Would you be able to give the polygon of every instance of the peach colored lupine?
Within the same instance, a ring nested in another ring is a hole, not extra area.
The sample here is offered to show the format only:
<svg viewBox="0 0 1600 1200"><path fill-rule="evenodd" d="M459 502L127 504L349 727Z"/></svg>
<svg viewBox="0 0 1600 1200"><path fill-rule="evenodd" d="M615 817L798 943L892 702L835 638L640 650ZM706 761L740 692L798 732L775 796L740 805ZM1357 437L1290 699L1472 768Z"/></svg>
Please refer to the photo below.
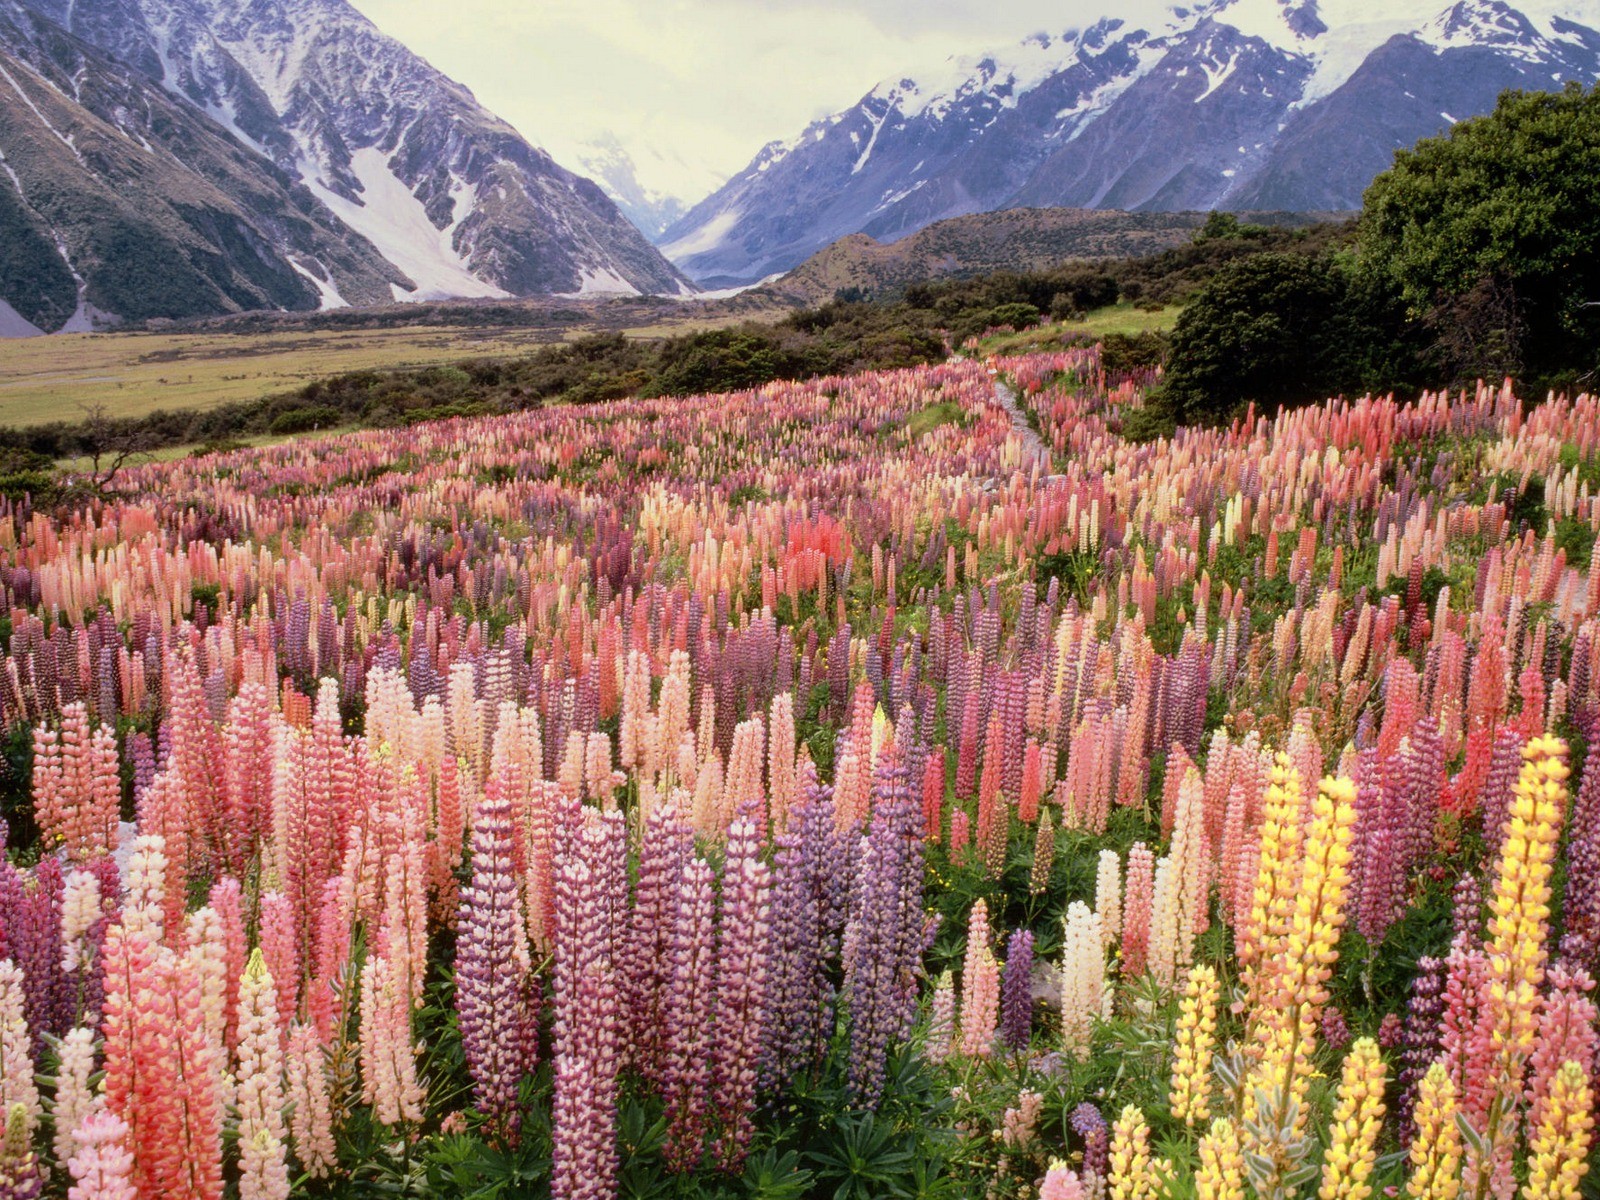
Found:
<svg viewBox="0 0 1600 1200"><path fill-rule="evenodd" d="M285 1200L290 1191L284 1143L287 1133L283 1118L285 1099L282 1041L275 985L259 948L250 955L240 986L236 1100L237 1110L241 1200Z"/></svg>

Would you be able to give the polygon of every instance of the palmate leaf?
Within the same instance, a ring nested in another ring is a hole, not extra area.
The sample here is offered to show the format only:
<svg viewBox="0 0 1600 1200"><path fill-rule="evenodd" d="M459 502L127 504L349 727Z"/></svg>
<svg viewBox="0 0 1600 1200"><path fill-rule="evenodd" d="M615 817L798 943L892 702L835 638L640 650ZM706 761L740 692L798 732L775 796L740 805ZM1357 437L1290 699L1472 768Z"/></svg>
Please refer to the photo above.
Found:
<svg viewBox="0 0 1600 1200"><path fill-rule="evenodd" d="M800 1200L807 1195L814 1179L813 1173L801 1166L799 1152L791 1150L781 1153L770 1147L760 1153L751 1156L747 1161L742 1180L745 1195L751 1200Z"/></svg>
<svg viewBox="0 0 1600 1200"><path fill-rule="evenodd" d="M836 1200L867 1200L874 1197L907 1195L902 1177L910 1172L915 1157L911 1151L896 1144L892 1131L881 1124L870 1111L842 1115L827 1141L819 1148L807 1152L805 1158L814 1168L820 1194L832 1196Z"/></svg>

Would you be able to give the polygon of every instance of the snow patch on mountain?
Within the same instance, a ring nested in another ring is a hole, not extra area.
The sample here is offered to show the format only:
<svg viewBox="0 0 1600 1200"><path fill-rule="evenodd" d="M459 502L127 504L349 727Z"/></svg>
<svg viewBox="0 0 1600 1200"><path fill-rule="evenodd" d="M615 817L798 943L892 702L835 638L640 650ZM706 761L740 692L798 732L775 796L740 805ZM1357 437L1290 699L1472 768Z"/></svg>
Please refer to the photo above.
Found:
<svg viewBox="0 0 1600 1200"><path fill-rule="evenodd" d="M710 250L720 244L725 236L738 222L743 213L737 208L729 208L720 213L710 221L677 240L660 246L661 251L669 260L676 261Z"/></svg>
<svg viewBox="0 0 1600 1200"><path fill-rule="evenodd" d="M1026 39L1020 46L1003 53L951 56L942 66L917 78L904 78L891 83L881 83L868 94L868 100L878 100L907 120L924 117L936 122L944 120L958 104L982 95L990 95L999 106L1014 106L1019 98L1076 61L1078 49L1070 31L1059 37L1040 32Z"/></svg>
<svg viewBox="0 0 1600 1200"><path fill-rule="evenodd" d="M319 296L319 310L326 311L334 309L350 307L349 302L343 297L335 284L323 275L313 271L293 256L286 259L292 269L305 278L316 288Z"/></svg>
<svg viewBox="0 0 1600 1200"><path fill-rule="evenodd" d="M0 339L13 339L42 336L46 333L24 317L4 299L0 299Z"/></svg>
<svg viewBox="0 0 1600 1200"><path fill-rule="evenodd" d="M581 284L578 292L569 294L576 296L605 295L639 295L639 290L615 272L606 267L586 267L581 269Z"/></svg>
<svg viewBox="0 0 1600 1200"><path fill-rule="evenodd" d="M448 298L504 298L510 293L474 275L453 241L459 218L442 230L431 223L424 205L390 168L389 156L376 147L366 147L351 154L351 172L361 183L361 200L354 202L334 191L308 163L301 173L315 194L346 224L372 242L380 252L418 285L411 293L395 287L396 299L424 301ZM464 211L458 197L456 213Z"/></svg>

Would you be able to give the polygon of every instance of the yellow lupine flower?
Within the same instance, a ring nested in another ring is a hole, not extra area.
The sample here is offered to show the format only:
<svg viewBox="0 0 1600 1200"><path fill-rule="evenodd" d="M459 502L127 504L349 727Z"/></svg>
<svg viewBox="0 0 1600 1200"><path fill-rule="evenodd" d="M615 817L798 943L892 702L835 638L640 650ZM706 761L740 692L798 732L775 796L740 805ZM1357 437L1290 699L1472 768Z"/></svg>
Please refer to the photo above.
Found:
<svg viewBox="0 0 1600 1200"><path fill-rule="evenodd" d="M1523 749L1524 763L1512 797L1490 910L1488 945L1490 999L1498 1011L1491 1041L1499 1059L1502 1093L1514 1093L1520 1087L1522 1064L1532 1048L1545 963L1550 913L1550 878L1567 800L1566 746L1560 739L1546 735L1533 740Z"/></svg>
<svg viewBox="0 0 1600 1200"><path fill-rule="evenodd" d="M1109 1189L1111 1200L1154 1200L1155 1190L1149 1147L1149 1130L1141 1111L1134 1105L1124 1107L1114 1125L1109 1154Z"/></svg>
<svg viewBox="0 0 1600 1200"><path fill-rule="evenodd" d="M1257 880L1250 909L1236 932L1236 957L1247 995L1247 1005L1253 1006L1268 989L1271 967L1279 961L1277 955L1288 932L1289 918L1297 886L1302 836L1302 802L1298 774L1285 754L1279 753L1273 764L1269 785L1263 800L1263 819L1259 835Z"/></svg>
<svg viewBox="0 0 1600 1200"><path fill-rule="evenodd" d="M1407 1194L1414 1200L1455 1200L1460 1190L1461 1137L1456 1124L1457 1098L1455 1084L1441 1063L1435 1063L1430 1067L1419 1088L1414 1114L1416 1133L1410 1148L1411 1173L1407 1182Z"/></svg>
<svg viewBox="0 0 1600 1200"><path fill-rule="evenodd" d="M1190 969L1180 1007L1169 1097L1172 1116L1191 1126L1205 1120L1210 1097L1210 1071L1217 1023L1216 1008L1220 989L1215 970L1208 965L1200 964Z"/></svg>
<svg viewBox="0 0 1600 1200"><path fill-rule="evenodd" d="M1209 1131L1200 1139L1198 1146L1200 1166L1195 1178L1196 1200L1244 1200L1244 1165L1238 1137L1231 1121L1222 1116L1212 1121Z"/></svg>
<svg viewBox="0 0 1600 1200"><path fill-rule="evenodd" d="M1304 839L1302 859L1289 914L1289 924L1274 961L1261 963L1262 977L1270 977L1270 990L1262 991L1248 1021L1253 1034L1245 1043L1257 1047L1260 1058L1242 1097L1245 1121L1255 1121L1258 1089L1280 1088L1286 1103L1297 1103L1296 1129L1303 1127L1319 1018L1328 997L1326 985L1338 956L1337 944L1345 919L1345 899L1349 883L1350 844L1355 820L1355 786L1351 780L1328 777L1321 782Z"/></svg>
<svg viewBox="0 0 1600 1200"><path fill-rule="evenodd" d="M1523 1200L1576 1200L1579 1183L1585 1173L1593 1126L1591 1087L1582 1066L1569 1060L1556 1072L1540 1124L1531 1134L1529 1146L1528 1181L1523 1190Z"/></svg>
<svg viewBox="0 0 1600 1200"><path fill-rule="evenodd" d="M1371 1193L1369 1179L1376 1160L1376 1142L1385 1112L1383 1100L1386 1070L1377 1045L1371 1038L1362 1038L1354 1043L1345 1060L1319 1194L1320 1200L1365 1200Z"/></svg>
<svg viewBox="0 0 1600 1200"><path fill-rule="evenodd" d="M1522 1102L1524 1068L1534 1046L1549 936L1552 867L1568 800L1566 744L1558 738L1545 734L1530 741L1523 749L1523 765L1511 800L1491 899L1486 952L1488 958L1486 1015L1491 1019L1490 1061L1482 1067L1492 1073L1495 1098L1484 1135L1485 1146L1466 1182L1472 1200L1483 1200L1489 1193L1496 1164L1505 1160L1507 1139L1515 1136L1515 1123L1503 1119Z"/></svg>

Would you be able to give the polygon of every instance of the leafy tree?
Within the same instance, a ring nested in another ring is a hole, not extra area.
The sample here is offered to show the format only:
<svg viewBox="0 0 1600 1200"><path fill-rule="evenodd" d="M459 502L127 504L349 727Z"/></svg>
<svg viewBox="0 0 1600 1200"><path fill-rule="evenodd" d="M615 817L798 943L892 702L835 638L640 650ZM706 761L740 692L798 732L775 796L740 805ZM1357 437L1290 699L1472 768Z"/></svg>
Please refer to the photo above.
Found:
<svg viewBox="0 0 1600 1200"><path fill-rule="evenodd" d="M749 327L707 331L671 341L663 346L655 388L657 394L674 395L724 392L757 387L775 378L794 377L805 374L805 366L774 335Z"/></svg>
<svg viewBox="0 0 1600 1200"><path fill-rule="evenodd" d="M1351 330L1345 307L1348 290L1343 274L1327 260L1283 253L1269 253L1234 262L1220 270L1183 311L1173 331L1164 400L1171 416L1183 424L1223 420L1249 400L1268 409L1323 399L1349 385L1354 374L1347 353Z"/></svg>
<svg viewBox="0 0 1600 1200"><path fill-rule="evenodd" d="M1504 92L1493 114L1455 124L1447 136L1426 139L1397 155L1393 168L1376 178L1365 194L1360 240L1366 265L1391 279L1412 314L1429 320L1439 333L1439 347L1447 365L1464 375L1522 368L1535 374L1595 362L1595 336L1600 330L1600 178L1600 90L1569 83L1561 93Z"/></svg>

